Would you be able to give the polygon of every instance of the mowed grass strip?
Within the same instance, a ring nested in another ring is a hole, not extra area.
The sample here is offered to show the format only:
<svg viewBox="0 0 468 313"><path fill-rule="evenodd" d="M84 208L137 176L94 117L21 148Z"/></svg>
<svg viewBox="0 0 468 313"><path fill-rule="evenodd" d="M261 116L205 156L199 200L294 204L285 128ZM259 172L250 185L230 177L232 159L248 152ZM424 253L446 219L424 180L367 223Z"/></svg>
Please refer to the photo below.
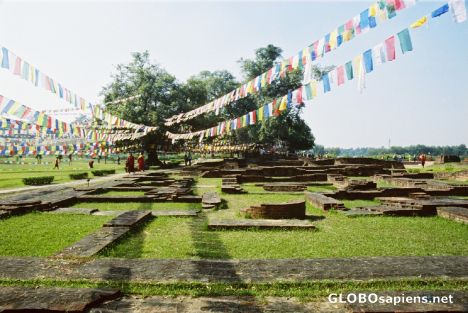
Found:
<svg viewBox="0 0 468 313"><path fill-rule="evenodd" d="M105 216L91 216L71 214L30 213L22 216L14 216L0 221L0 256L38 256L43 257L52 255L98 229L112 217Z"/></svg>
<svg viewBox="0 0 468 313"><path fill-rule="evenodd" d="M16 280L0 279L0 286L45 287L78 288L112 288L121 290L123 293L144 296L189 296L193 297L236 296L251 296L256 297L258 301L263 301L265 297L271 296L282 297L298 297L302 302L317 301L326 301L326 297L331 293L368 292L407 291L419 291L422 295L426 291L468 291L468 284L463 280L421 279L389 281L376 280L363 282L355 281L333 281L327 280L297 283L292 282L260 284L238 283L231 284L223 283L163 283L116 281L91 282L84 280Z"/></svg>
<svg viewBox="0 0 468 313"><path fill-rule="evenodd" d="M84 208L90 208L97 209L101 211L117 211L140 210L197 210L201 209L201 204L199 203L168 202L141 203L138 202L78 202L71 207Z"/></svg>

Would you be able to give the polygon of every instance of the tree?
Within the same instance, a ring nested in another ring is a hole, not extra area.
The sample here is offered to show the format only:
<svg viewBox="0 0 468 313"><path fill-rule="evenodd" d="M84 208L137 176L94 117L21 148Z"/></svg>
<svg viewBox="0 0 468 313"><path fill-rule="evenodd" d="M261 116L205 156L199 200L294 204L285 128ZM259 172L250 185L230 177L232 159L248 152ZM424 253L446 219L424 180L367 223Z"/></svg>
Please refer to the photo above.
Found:
<svg viewBox="0 0 468 313"><path fill-rule="evenodd" d="M148 152L148 160L150 164L158 163L157 146L164 146L168 144L165 132L169 129L164 126L164 120L169 117L187 108L185 100L180 92L181 88L175 77L156 64L151 63L148 51L132 53L132 61L128 64L119 64L116 68L116 73L112 75L112 82L105 86L101 92L104 96L105 102L109 102L134 96L139 95L139 98L122 102L107 104L106 110L128 121L149 126L157 126L158 130L142 138L142 148Z"/></svg>
<svg viewBox="0 0 468 313"><path fill-rule="evenodd" d="M260 124L253 125L233 132L232 136L232 140L238 143L258 143L272 145L281 143L287 146L290 151L311 149L314 144L314 138L309 127L300 116L301 110L301 106L288 109L282 112L277 117L267 119ZM238 101L233 105L226 108L227 115L231 117L236 117L253 110L271 101L275 98L281 96L300 87L302 83L302 71L298 69L289 73L281 79L276 80L265 88L259 94L251 95ZM271 44L266 47L255 50L255 59L240 59L241 68L245 78L250 80L267 71L276 64L281 57L282 49ZM317 66L313 69L319 69Z"/></svg>

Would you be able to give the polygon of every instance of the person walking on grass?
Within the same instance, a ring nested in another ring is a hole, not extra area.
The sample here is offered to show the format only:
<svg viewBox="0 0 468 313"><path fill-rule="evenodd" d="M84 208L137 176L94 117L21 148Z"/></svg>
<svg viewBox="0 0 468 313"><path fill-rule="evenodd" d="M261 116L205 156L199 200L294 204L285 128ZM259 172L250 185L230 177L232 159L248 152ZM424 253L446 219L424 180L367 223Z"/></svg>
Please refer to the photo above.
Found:
<svg viewBox="0 0 468 313"><path fill-rule="evenodd" d="M426 156L424 153L420 155L419 158L420 161L423 168L424 168L426 160Z"/></svg>
<svg viewBox="0 0 468 313"><path fill-rule="evenodd" d="M54 167L54 169L59 169L59 157L57 156L55 160Z"/></svg>
<svg viewBox="0 0 468 313"><path fill-rule="evenodd" d="M143 151L139 156L137 160L138 166L138 170L140 171L144 171L145 167L145 163Z"/></svg>
<svg viewBox="0 0 468 313"><path fill-rule="evenodd" d="M134 157L132 153L129 153L129 155L126 162L126 172L129 173L135 172L134 161L135 161Z"/></svg>

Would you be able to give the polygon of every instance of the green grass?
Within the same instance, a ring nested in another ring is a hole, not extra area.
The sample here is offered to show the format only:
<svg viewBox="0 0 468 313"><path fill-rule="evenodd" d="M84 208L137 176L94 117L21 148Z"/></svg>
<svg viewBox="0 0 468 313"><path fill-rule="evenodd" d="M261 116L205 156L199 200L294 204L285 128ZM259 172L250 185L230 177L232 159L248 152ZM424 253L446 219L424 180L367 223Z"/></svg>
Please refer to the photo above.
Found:
<svg viewBox="0 0 468 313"><path fill-rule="evenodd" d="M98 229L106 222L111 219L111 217L64 214L30 213L30 214L19 216L14 216L4 220L0 220L0 256L50 256Z"/></svg>
<svg viewBox="0 0 468 313"><path fill-rule="evenodd" d="M124 294L133 294L143 296L189 296L193 297L226 296L255 296L259 302L268 296L283 297L296 297L304 302L321 300L326 302L326 297L331 293L365 292L406 291L444 291L448 290L455 291L468 291L468 284L463 280L421 279L389 281L376 280L363 282L355 281L336 281L326 280L300 283L282 282L263 284L235 283L161 283L114 281L94 282L83 280L70 280L66 281L54 280L15 280L1 279L0 286L48 287L77 288L112 288L121 290Z"/></svg>
<svg viewBox="0 0 468 313"><path fill-rule="evenodd" d="M50 157L44 157L41 164L37 164L35 159L31 158L21 159L25 164L10 164L0 163L0 188L8 188L23 187L22 178L28 177L45 176L54 176L55 178L53 184L56 184L71 181L69 174L77 173L88 172L90 178L94 178L88 166L88 160L84 159L74 160L70 166L67 159L62 160L59 170L54 170L53 167L54 158ZM118 173L124 171L124 165L118 165L109 160L106 165L102 159L101 163L94 162L94 170L111 169L115 169Z"/></svg>
<svg viewBox="0 0 468 313"><path fill-rule="evenodd" d="M233 209L209 212L207 217L203 216L196 218L158 218L148 224L140 231L127 238L104 254L105 256L124 257L163 258L190 259L201 259L205 258L224 259L291 258L324 258L335 257L429 255L468 255L468 246L465 241L468 236L468 225L462 224L436 217L421 218L417 217L394 217L384 216L374 217L348 218L339 212L323 212L308 205L308 214L325 218L314 222L318 229L317 231L292 230L267 230L207 231L207 218L234 217L238 214Z"/></svg>
<svg viewBox="0 0 468 313"><path fill-rule="evenodd" d="M342 200L343 203L346 208L364 207L371 206L375 206L380 204L380 201L376 200Z"/></svg>
<svg viewBox="0 0 468 313"><path fill-rule="evenodd" d="M318 185L316 186L308 186L307 189L308 191L315 192L330 192L335 191L338 189L332 185Z"/></svg>
<svg viewBox="0 0 468 313"><path fill-rule="evenodd" d="M432 164L434 165L418 168L421 172L456 172L466 170L468 170L468 164L464 163L446 163L442 164Z"/></svg>
<svg viewBox="0 0 468 313"><path fill-rule="evenodd" d="M201 203L182 203L178 202L152 203L125 202L86 202L80 202L73 205L73 207L84 208L93 208L98 209L102 211L106 211L133 210L171 210L194 209L201 209Z"/></svg>
<svg viewBox="0 0 468 313"><path fill-rule="evenodd" d="M107 191L103 193L99 193L98 195L109 196L144 196L145 191Z"/></svg>

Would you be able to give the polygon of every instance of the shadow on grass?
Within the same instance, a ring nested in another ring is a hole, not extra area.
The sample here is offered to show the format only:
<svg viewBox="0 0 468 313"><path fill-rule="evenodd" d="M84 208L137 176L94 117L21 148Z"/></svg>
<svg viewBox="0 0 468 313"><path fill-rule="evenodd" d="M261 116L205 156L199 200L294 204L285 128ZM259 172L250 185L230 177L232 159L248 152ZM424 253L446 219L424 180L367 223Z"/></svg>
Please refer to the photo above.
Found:
<svg viewBox="0 0 468 313"><path fill-rule="evenodd" d="M119 262L115 262L111 259L108 259L110 265L106 273L103 274L102 281L98 284L98 288L108 288L110 283L116 281L120 282L118 288L121 290L129 290L131 286L132 272L132 268L127 266L119 266ZM126 253L125 257L140 258L142 255L144 244L145 236L141 235L144 229L152 219L151 218L148 222L142 223L128 233L125 237L118 241L113 243L113 245L105 250L111 249L117 245L127 241L131 241L131 250ZM119 310L130 309L132 308L130 302L123 302L119 304ZM147 208L147 203L141 203L138 209L141 210ZM127 253L130 252L130 255Z"/></svg>
<svg viewBox="0 0 468 313"><path fill-rule="evenodd" d="M195 256L201 259L193 261L195 272L192 279L197 280L213 282L227 282L235 284L242 283L242 279L237 273L235 263L231 262L224 262L218 260L228 260L232 259L231 255L216 232L207 231L208 219L205 213L201 212L198 217L192 219L190 226L192 239L195 250ZM249 300L247 304L240 304L234 301L225 301L207 300L207 305L201 309L211 312L237 312L232 308L236 308L240 312L246 311L254 313L262 312L261 308L255 304L256 299L251 292L245 297Z"/></svg>

